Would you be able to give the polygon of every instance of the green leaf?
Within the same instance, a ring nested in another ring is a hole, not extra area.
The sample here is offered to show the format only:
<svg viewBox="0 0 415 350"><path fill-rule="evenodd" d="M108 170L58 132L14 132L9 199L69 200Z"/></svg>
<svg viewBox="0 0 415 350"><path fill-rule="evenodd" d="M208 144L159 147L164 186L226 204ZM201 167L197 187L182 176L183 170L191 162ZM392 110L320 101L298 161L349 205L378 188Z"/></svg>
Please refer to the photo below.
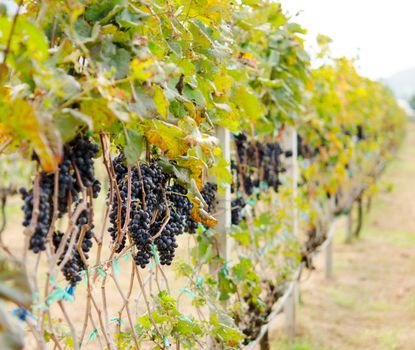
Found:
<svg viewBox="0 0 415 350"><path fill-rule="evenodd" d="M184 96L189 100L196 104L197 107L201 109L205 107L206 105L206 101L202 93L198 89L194 89L187 84L184 87L183 92Z"/></svg>
<svg viewBox="0 0 415 350"><path fill-rule="evenodd" d="M169 102L165 95L164 90L160 87L157 85L153 85L154 97L154 101L157 111L163 118L163 119L167 119L167 117L169 109Z"/></svg>
<svg viewBox="0 0 415 350"><path fill-rule="evenodd" d="M252 120L256 120L261 118L264 114L264 107L256 96L250 91L244 87L240 87L234 96L234 101L238 106L245 114L248 117Z"/></svg>
<svg viewBox="0 0 415 350"><path fill-rule="evenodd" d="M242 3L246 5L252 6L257 5L260 3L260 0L242 0Z"/></svg>
<svg viewBox="0 0 415 350"><path fill-rule="evenodd" d="M74 122L73 125L74 127L76 124L80 124L79 122L83 123L87 125L89 130L93 131L93 122L91 118L87 115L84 114L78 110L67 108L65 108L61 110L63 114L68 114L78 121L78 123ZM66 119L66 123L70 122L70 118L65 118L62 116L60 119L61 121L59 122L64 123ZM68 130L71 131L71 129ZM76 132L76 130L73 131Z"/></svg>
<svg viewBox="0 0 415 350"><path fill-rule="evenodd" d="M223 268L219 271L218 276L218 288L220 292L220 296L219 299L222 300L227 300L230 298L230 294L232 294L236 292L236 286L231 279L228 274L227 268Z"/></svg>
<svg viewBox="0 0 415 350"><path fill-rule="evenodd" d="M142 153L145 147L145 141L144 137L134 130L133 129L129 129L126 133L127 144L124 148L124 153L126 157L127 163L129 165L133 165L139 160Z"/></svg>
<svg viewBox="0 0 415 350"><path fill-rule="evenodd" d="M209 172L210 176L214 177L214 178L218 179L218 184L230 184L232 181L232 176L229 169L229 165L223 157L219 157L219 159L216 163L210 170Z"/></svg>
<svg viewBox="0 0 415 350"><path fill-rule="evenodd" d="M150 16L146 13L138 10L133 13L126 9L123 10L117 14L116 18L116 22L120 25L120 27L128 29L137 28L141 25L142 25L142 20L149 17Z"/></svg>
<svg viewBox="0 0 415 350"><path fill-rule="evenodd" d="M16 23L13 39L11 42L11 54L21 54L21 47L24 46L26 50L24 52L29 58L41 61L48 59L48 51L49 47L47 39L44 33L34 24L19 17ZM6 17L0 17L0 46L6 45L10 34L12 24L11 20ZM20 56L15 58L21 58Z"/></svg>
<svg viewBox="0 0 415 350"><path fill-rule="evenodd" d="M243 281L248 279L248 275L252 273L254 269L253 265L251 260L246 258L241 258L239 263L234 266L233 267L233 274L236 278L239 281Z"/></svg>
<svg viewBox="0 0 415 350"><path fill-rule="evenodd" d="M127 76L130 68L131 53L124 48L120 48L116 46L111 43L106 43L101 53L101 58L104 65L106 69L110 70L114 68L116 72L115 77L117 80L123 78Z"/></svg>
<svg viewBox="0 0 415 350"><path fill-rule="evenodd" d="M202 48L205 49L211 48L215 46L213 42L202 28L202 24L199 22L194 20L190 20L189 23L189 29L193 36L193 41L194 41L196 45L195 44L196 49Z"/></svg>
<svg viewBox="0 0 415 350"><path fill-rule="evenodd" d="M127 6L128 2L127 0L102 0L95 2L88 6L85 15L86 19L91 22L101 21L105 18L111 13L113 9L121 5Z"/></svg>
<svg viewBox="0 0 415 350"><path fill-rule="evenodd" d="M251 236L249 231L241 229L239 226L233 226L231 232L230 231L230 236L235 239L243 246L248 247L250 243L250 238Z"/></svg>
<svg viewBox="0 0 415 350"><path fill-rule="evenodd" d="M145 316L138 317L136 321L141 327L148 330L149 329L151 329L152 325L152 323L148 315L143 315Z"/></svg>
<svg viewBox="0 0 415 350"><path fill-rule="evenodd" d="M74 29L80 39L89 39L91 36L92 32L92 28L87 21L86 21L82 18L78 18L74 23Z"/></svg>

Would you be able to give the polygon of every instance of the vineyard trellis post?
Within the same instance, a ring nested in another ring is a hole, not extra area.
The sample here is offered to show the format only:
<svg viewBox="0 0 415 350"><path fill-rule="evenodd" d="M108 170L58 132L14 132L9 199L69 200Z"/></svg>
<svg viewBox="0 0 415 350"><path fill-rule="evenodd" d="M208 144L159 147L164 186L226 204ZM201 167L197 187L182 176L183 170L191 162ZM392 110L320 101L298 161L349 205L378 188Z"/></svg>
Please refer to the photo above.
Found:
<svg viewBox="0 0 415 350"><path fill-rule="evenodd" d="M353 238L353 203L347 215L346 232L346 243L351 243L351 242Z"/></svg>
<svg viewBox="0 0 415 350"><path fill-rule="evenodd" d="M333 274L333 238L330 238L327 245L325 249L325 278L327 279L331 279Z"/></svg>
<svg viewBox="0 0 415 350"><path fill-rule="evenodd" d="M298 179L299 169L298 158L297 131L295 127L291 127L288 132L288 144L292 154L290 169L290 175L292 186L292 233L294 237L298 238L299 232L299 215L297 199L298 197ZM291 290L284 306L285 324L286 337L294 337L296 329L296 321L297 305L299 301L298 281L294 280L291 286Z"/></svg>
<svg viewBox="0 0 415 350"><path fill-rule="evenodd" d="M285 331L287 338L291 338L295 337L296 329L296 321L298 290L298 282L293 280L292 286L286 301L284 305L285 327Z"/></svg>
<svg viewBox="0 0 415 350"><path fill-rule="evenodd" d="M231 226L231 191L230 184L225 184L224 193L218 192L217 209L217 213L216 218L218 222L216 228L217 234L217 245L219 256L227 262L229 260L231 248L230 246L231 242L228 238L228 234ZM216 131L217 137L222 148L223 156L228 165L228 169L230 172L231 150L231 135L229 130L219 126ZM219 267L215 264L211 264L211 271L215 271ZM214 179L219 186L220 179Z"/></svg>
<svg viewBox="0 0 415 350"><path fill-rule="evenodd" d="M229 260L231 251L230 242L228 235L231 225L231 189L230 184L225 184L224 192L219 191L217 195L217 203L216 207L217 211L216 216L218 223L216 227L216 239L215 243L217 247L217 251L220 258L222 258L226 263ZM228 169L230 172L231 152L231 135L228 129L221 127L216 127L216 136L222 149L222 156L228 164ZM210 274L216 275L221 267L221 265L216 262L211 262L209 265ZM215 338L209 335L208 340L209 348L215 348ZM216 178L212 178L211 181L215 182L219 188L220 183L220 179ZM222 301L223 305L226 306L226 301Z"/></svg>
<svg viewBox="0 0 415 350"><path fill-rule="evenodd" d="M297 201L298 193L298 176L299 172L298 167L298 158L297 131L294 126L290 131L290 139L292 155L291 173L293 194L292 195L293 200L292 201L292 212L293 218L292 229L294 237L298 237L299 224L298 219L298 214L299 216L298 209Z"/></svg>

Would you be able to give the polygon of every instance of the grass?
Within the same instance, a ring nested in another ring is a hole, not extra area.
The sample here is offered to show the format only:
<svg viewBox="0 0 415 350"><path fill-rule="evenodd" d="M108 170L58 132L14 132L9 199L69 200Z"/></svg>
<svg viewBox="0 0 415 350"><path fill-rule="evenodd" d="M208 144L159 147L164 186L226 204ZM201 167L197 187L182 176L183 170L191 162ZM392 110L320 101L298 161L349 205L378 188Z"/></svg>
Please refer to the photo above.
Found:
<svg viewBox="0 0 415 350"><path fill-rule="evenodd" d="M274 343L272 349L275 350L335 350L330 348L321 347L321 345L314 345L308 341L304 339L292 340L291 341L287 339L283 339L279 341Z"/></svg>
<svg viewBox="0 0 415 350"><path fill-rule="evenodd" d="M349 294L348 291L341 290L337 288L333 287L331 287L327 289L327 293L331 300L338 305L343 307L349 309L357 310L359 307L356 300L354 296Z"/></svg>

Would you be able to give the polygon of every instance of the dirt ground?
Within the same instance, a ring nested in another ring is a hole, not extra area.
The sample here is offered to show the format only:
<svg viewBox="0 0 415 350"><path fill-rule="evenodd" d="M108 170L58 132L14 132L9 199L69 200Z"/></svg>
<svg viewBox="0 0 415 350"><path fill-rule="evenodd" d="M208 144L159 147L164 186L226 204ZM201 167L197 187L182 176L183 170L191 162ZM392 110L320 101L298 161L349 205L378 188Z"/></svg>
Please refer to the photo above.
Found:
<svg viewBox="0 0 415 350"><path fill-rule="evenodd" d="M329 281L324 279L323 256L316 262L317 270L313 272L308 280L301 283L300 305L298 311L298 322L297 337L293 340L284 339L281 324L274 325L271 335L273 350L355 350L359 349L390 350L415 350L415 174L415 125L410 125L407 137L397 159L390 164L381 181L379 192L375 198L372 210L366 217L361 239L350 244L344 244L345 233L342 224L337 233L334 251L334 278Z"/></svg>

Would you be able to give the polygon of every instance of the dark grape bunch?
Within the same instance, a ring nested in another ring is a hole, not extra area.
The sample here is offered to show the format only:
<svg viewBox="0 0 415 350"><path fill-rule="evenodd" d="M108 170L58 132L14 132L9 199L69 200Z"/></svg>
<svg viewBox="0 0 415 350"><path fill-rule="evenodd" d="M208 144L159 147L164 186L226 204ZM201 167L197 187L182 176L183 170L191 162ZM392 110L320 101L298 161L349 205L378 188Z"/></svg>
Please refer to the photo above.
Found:
<svg viewBox="0 0 415 350"><path fill-rule="evenodd" d="M98 154L99 149L98 145L92 142L89 137L80 135L64 146L63 151L63 159L59 166L58 179L57 207L56 210L59 218L62 218L73 204L78 206L81 189L83 185L89 193L96 199L101 189L101 183L95 178L94 169L94 162L93 158ZM54 209L53 202L55 195L55 173L47 173L43 171L39 175L39 199L38 203L39 209L37 219L33 214L35 200L34 187L28 190L24 188L20 189L20 192L24 201L22 208L24 215L23 226L28 227L34 224L34 232L30 240L29 247L34 253L38 253L46 249L46 243L48 232L53 229L51 226ZM69 261L65 264L64 273L66 277L71 283L75 283L75 276L71 279L67 276L74 276L83 268L83 264L78 253L74 251ZM92 244L92 231L88 231L85 236L82 246L86 253ZM76 224L82 227L87 221L88 213L82 213ZM58 232L53 233L53 243L55 247L57 243L62 235ZM31 223L34 218L35 222ZM78 243L78 237L76 243Z"/></svg>
<svg viewBox="0 0 415 350"><path fill-rule="evenodd" d="M303 158L306 159L310 159L318 155L320 151L319 148L313 148L308 144L304 141L303 137L299 134L297 134L297 152L298 156Z"/></svg>
<svg viewBox="0 0 415 350"><path fill-rule="evenodd" d="M95 178L94 171L94 159L98 153L100 147L96 144L91 142L87 136L78 136L64 147L64 157L62 162L59 166L59 181L58 204L59 217L66 213L71 202L73 203L77 201L82 188L81 183L84 187L92 189L93 198L97 198L101 188L101 182Z"/></svg>
<svg viewBox="0 0 415 350"><path fill-rule="evenodd" d="M53 176L49 176L45 173L41 173L39 183L39 194L38 215L34 232L29 243L29 249L36 253L46 250L46 237L49 231L53 213L53 208L51 200L53 194L54 184ZM23 226L27 227L31 225L33 213L34 197L33 188L29 191L21 187L20 192L24 201L22 208L24 213L24 217Z"/></svg>
<svg viewBox="0 0 415 350"><path fill-rule="evenodd" d="M92 241L94 234L93 230L94 226L89 223L89 219L90 213L89 209L85 209L80 214L76 222L77 236L74 245L69 253L69 258L66 263L62 267L62 272L68 282L73 286L77 284L81 279L81 272L85 267L84 262L77 248L82 232L85 231L81 245L81 248L85 259L88 259L88 253L93 244ZM60 245L64 236L62 232L58 231L53 233L53 244L56 253ZM70 239L68 239L65 245L64 250L59 258L58 263L59 265L63 260L68 251L69 247Z"/></svg>
<svg viewBox="0 0 415 350"><path fill-rule="evenodd" d="M231 220L233 225L238 225L242 222L243 218L242 211L246 204L243 198L241 197L236 198L238 199L232 200L231 205Z"/></svg>
<svg viewBox="0 0 415 350"><path fill-rule="evenodd" d="M84 186L92 190L93 198L97 198L99 193L101 189L101 185L100 181L95 178L94 169L94 159L97 155L99 151L99 147L97 143L92 143L87 135L82 137L78 137L71 141L69 145L70 146L68 152L71 156L72 160L76 166L77 171L78 170L81 181ZM74 183L74 187L79 193L81 190L80 183L76 181ZM73 174L75 180L77 180L75 174Z"/></svg>
<svg viewBox="0 0 415 350"><path fill-rule="evenodd" d="M264 175L264 180L268 186L272 188L277 192L279 187L281 183L279 179L279 174L285 171L282 165L281 157L284 153L279 143L267 143L263 148L262 153L261 166L262 164Z"/></svg>
<svg viewBox="0 0 415 350"><path fill-rule="evenodd" d="M205 201L208 206L207 211L210 213L214 213L216 206L216 194L218 189L217 184L212 183L208 182L204 187L201 193L201 194Z"/></svg>
<svg viewBox="0 0 415 350"><path fill-rule="evenodd" d="M192 208L193 210L193 205L187 196L188 190L177 183L172 186L167 188L168 198L174 209L175 214L179 215L183 218L185 225L185 230L191 234L195 233L198 227L198 223L192 218L191 214Z"/></svg>
<svg viewBox="0 0 415 350"><path fill-rule="evenodd" d="M360 123L358 126L357 124L356 131L356 135L358 140L361 141L359 140L364 140L366 139L366 135L363 127Z"/></svg>
<svg viewBox="0 0 415 350"><path fill-rule="evenodd" d="M231 169L234 178L233 193L241 191L250 197L254 192L255 188L259 188L262 180L269 188L273 188L277 193L280 185L281 185L280 176L285 170L283 166L282 157L289 157L291 152L284 152L281 146L278 142L273 142L265 143L250 141L245 134L239 134L234 136L237 154L237 162L232 162Z"/></svg>
<svg viewBox="0 0 415 350"><path fill-rule="evenodd" d="M130 210L128 214L128 171L123 155L119 155L113 161L118 191L114 191L110 216L110 226L108 230L112 237L116 252L120 252L126 247L127 234L122 231L128 218L128 232L136 248L136 253L134 257L136 264L144 268L154 255L154 249L157 249L160 263L164 265L170 265L175 255L175 250L178 246L175 237L186 232L195 234L198 224L191 216L193 205L187 195L187 189L179 184L176 179L172 178L162 171L157 162L153 160L148 164L141 164L130 168L131 178ZM205 192L206 200L213 209L216 186L208 184Z"/></svg>

